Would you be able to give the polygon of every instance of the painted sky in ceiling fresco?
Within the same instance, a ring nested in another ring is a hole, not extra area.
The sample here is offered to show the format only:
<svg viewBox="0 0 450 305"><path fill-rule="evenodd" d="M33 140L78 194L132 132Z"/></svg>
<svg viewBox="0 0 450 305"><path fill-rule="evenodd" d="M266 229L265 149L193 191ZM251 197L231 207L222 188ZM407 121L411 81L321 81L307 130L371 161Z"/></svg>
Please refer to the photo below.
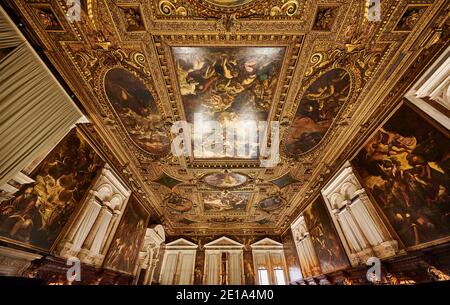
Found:
<svg viewBox="0 0 450 305"><path fill-rule="evenodd" d="M194 158L242 158L253 159L258 157L257 138L253 140L246 140L248 128L243 128L245 121L266 121L271 106L280 72L285 49L280 47L172 47L179 88L185 113L187 120L205 133L201 142L203 146L198 149L194 149ZM207 122L212 120L220 122L221 126L234 126L237 137L237 141L245 147L246 155L236 153L238 148L232 146L232 141L227 141L232 137L224 137L224 150L215 152L210 146L211 142L205 141L206 134L212 127ZM195 114L201 114L195 123L194 118Z"/></svg>
<svg viewBox="0 0 450 305"><path fill-rule="evenodd" d="M148 89L142 81L130 72L121 68L114 68L107 72L105 79L105 90L109 100L110 101L131 138L139 147L152 154L160 155L166 153L170 148L170 141L164 129L164 124L160 113L156 105L154 98Z"/></svg>
<svg viewBox="0 0 450 305"><path fill-rule="evenodd" d="M246 192L209 192L202 194L202 198L204 205L204 210L212 212L229 211L245 211L247 206L250 195L250 193Z"/></svg>
<svg viewBox="0 0 450 305"><path fill-rule="evenodd" d="M334 69L325 73L309 86L305 92L300 102L288 134L285 144L286 151L292 155L296 155L307 152L319 144L327 132L340 109L347 99L350 92L350 75L343 69Z"/></svg>
<svg viewBox="0 0 450 305"><path fill-rule="evenodd" d="M247 182L247 176L237 173L214 173L212 174L207 174L204 178L205 183L214 187L223 188L230 188L239 186Z"/></svg>

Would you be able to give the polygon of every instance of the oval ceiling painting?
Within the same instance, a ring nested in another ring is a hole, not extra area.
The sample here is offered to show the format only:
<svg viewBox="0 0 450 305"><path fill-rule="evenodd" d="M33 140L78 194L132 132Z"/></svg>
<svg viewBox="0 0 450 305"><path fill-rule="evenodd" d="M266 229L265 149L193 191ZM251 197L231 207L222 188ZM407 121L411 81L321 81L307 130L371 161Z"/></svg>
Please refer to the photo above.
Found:
<svg viewBox="0 0 450 305"><path fill-rule="evenodd" d="M261 209L267 211L271 211L279 208L284 204L285 200L279 196L277 195L265 199L259 202L259 204L258 204Z"/></svg>
<svg viewBox="0 0 450 305"><path fill-rule="evenodd" d="M237 173L212 173L214 174L209 174L204 177L204 182L211 186L219 188L230 188L240 186L247 182L247 176Z"/></svg>
<svg viewBox="0 0 450 305"><path fill-rule="evenodd" d="M151 154L159 155L168 152L170 145L170 141L165 130L163 121L154 99L150 92L142 81L130 72L121 68L113 68L105 75L105 90L108 98L132 140L140 147Z"/></svg>
<svg viewBox="0 0 450 305"><path fill-rule="evenodd" d="M166 200L167 205L172 209L177 211L180 212L186 212L192 209L193 204L190 200L186 199L175 193L171 193L171 194Z"/></svg>
<svg viewBox="0 0 450 305"><path fill-rule="evenodd" d="M343 69L337 68L327 72L310 85L304 94L300 102L286 139L285 146L287 153L294 155L302 154L316 147L325 135L342 106L349 97L351 82L349 73Z"/></svg>

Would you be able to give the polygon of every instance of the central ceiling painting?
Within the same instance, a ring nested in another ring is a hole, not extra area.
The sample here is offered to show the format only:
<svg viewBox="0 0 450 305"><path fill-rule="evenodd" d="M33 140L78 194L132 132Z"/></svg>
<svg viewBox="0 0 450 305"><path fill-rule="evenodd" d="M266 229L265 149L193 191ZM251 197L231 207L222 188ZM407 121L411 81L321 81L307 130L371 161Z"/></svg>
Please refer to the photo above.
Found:
<svg viewBox="0 0 450 305"><path fill-rule="evenodd" d="M254 132L258 122L267 120L277 84L285 51L285 47L243 47L171 47L172 51L181 98L187 122L194 124L194 132L193 141L202 144L194 147L194 159L220 158L257 159L259 155L258 138ZM214 149L217 139L210 137L215 127L212 122L218 122L223 132L223 150Z"/></svg>
<svg viewBox="0 0 450 305"><path fill-rule="evenodd" d="M246 192L229 192L225 191L223 192L211 192L203 193L202 197L204 204L204 210L208 212L233 211L245 211L250 197L250 193Z"/></svg>

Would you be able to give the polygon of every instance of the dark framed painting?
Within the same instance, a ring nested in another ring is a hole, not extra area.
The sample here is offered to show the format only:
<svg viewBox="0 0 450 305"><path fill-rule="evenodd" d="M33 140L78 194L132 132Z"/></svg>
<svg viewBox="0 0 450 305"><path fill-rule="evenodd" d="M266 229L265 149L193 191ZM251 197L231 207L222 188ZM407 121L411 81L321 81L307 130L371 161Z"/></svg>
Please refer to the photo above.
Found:
<svg viewBox="0 0 450 305"><path fill-rule="evenodd" d="M135 268L139 258L139 254L146 231L150 215L132 195L129 200L126 208L118 226L104 263L105 268L129 274L133 274Z"/></svg>
<svg viewBox="0 0 450 305"><path fill-rule="evenodd" d="M302 279L302 276L298 254L291 230L289 230L286 234L282 236L282 240L287 269L289 276L289 282L293 282Z"/></svg>
<svg viewBox="0 0 450 305"><path fill-rule="evenodd" d="M328 131L340 110L350 96L351 92L351 78L349 72L341 68L336 68L326 72L317 79L307 88L302 97L297 108L293 121L287 133L284 146L287 153L291 155L296 155L305 153L316 147L324 137Z"/></svg>
<svg viewBox="0 0 450 305"><path fill-rule="evenodd" d="M253 260L253 255L251 251L244 250L243 253L243 260L245 284L248 285L255 285L255 276Z"/></svg>
<svg viewBox="0 0 450 305"><path fill-rule="evenodd" d="M406 247L417 246L442 239L450 236L450 146L449 133L444 131L438 124L407 104L403 104L385 124L373 135L353 160L352 163L360 177L363 185L380 208Z"/></svg>
<svg viewBox="0 0 450 305"><path fill-rule="evenodd" d="M290 173L288 173L279 178L271 181L272 183L276 185L281 189L289 185L294 183L299 182L299 181L291 177Z"/></svg>
<svg viewBox="0 0 450 305"><path fill-rule="evenodd" d="M120 119L130 138L139 147L150 154L157 155L165 154L170 151L170 140L164 126L164 121L157 105L155 98L142 80L129 71L123 68L113 68L106 73L104 83L106 95Z"/></svg>
<svg viewBox="0 0 450 305"><path fill-rule="evenodd" d="M104 162L77 130L73 129L47 156L34 170L30 176L35 182L23 185L12 199L0 202L0 236L14 242L48 251L52 246L89 188L103 166Z"/></svg>
<svg viewBox="0 0 450 305"><path fill-rule="evenodd" d="M277 209L281 207L286 204L286 200L282 198L282 197L278 195L274 195L274 196L269 197L262 200L258 203L259 208L265 211L272 211Z"/></svg>
<svg viewBox="0 0 450 305"><path fill-rule="evenodd" d="M322 273L327 273L343 269L350 267L348 259L328 212L322 197L318 196L315 201L308 206L303 213L305 220L313 246L319 261Z"/></svg>

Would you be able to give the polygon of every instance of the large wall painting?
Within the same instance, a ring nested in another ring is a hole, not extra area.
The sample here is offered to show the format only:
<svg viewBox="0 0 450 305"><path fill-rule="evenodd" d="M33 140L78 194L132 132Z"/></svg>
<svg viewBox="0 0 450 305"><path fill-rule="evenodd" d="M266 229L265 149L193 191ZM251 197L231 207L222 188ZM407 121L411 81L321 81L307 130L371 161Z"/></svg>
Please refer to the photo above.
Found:
<svg viewBox="0 0 450 305"><path fill-rule="evenodd" d="M310 237L317 256L319 260L321 269L323 273L327 273L343 269L350 267L346 254L333 225L323 200L320 195L303 213Z"/></svg>
<svg viewBox="0 0 450 305"><path fill-rule="evenodd" d="M166 153L170 150L170 140L165 129L164 122L158 109L154 98L149 90L141 80L130 72L122 68L113 68L106 73L105 78L105 91L108 98L132 140L142 149L152 154L158 155Z"/></svg>
<svg viewBox="0 0 450 305"><path fill-rule="evenodd" d="M202 197L204 205L204 210L210 212L233 211L245 211L249 201L250 193L246 192L229 192L225 191L223 192L206 192L202 193Z"/></svg>
<svg viewBox="0 0 450 305"><path fill-rule="evenodd" d="M296 247L291 231L289 229L288 233L282 236L282 240L287 269L289 276L289 282L293 282L302 279L302 275Z"/></svg>
<svg viewBox="0 0 450 305"><path fill-rule="evenodd" d="M296 112L291 126L288 131L285 143L286 152L292 155L298 155L309 151L318 145L328 131L339 111L348 98L350 93L350 88L351 82L349 73L345 70L340 68L336 68L325 73L310 85L301 99Z"/></svg>
<svg viewBox="0 0 450 305"><path fill-rule="evenodd" d="M205 261L205 253L203 249L201 250L197 250L195 257L194 276L194 285L201 285L203 284L203 280Z"/></svg>
<svg viewBox="0 0 450 305"><path fill-rule="evenodd" d="M136 265L143 240L145 236L146 230L150 215L144 209L136 200L132 195L129 201L116 232L108 253L104 264L106 268L125 273L132 274Z"/></svg>
<svg viewBox="0 0 450 305"><path fill-rule="evenodd" d="M369 141L352 162L362 179L363 184L376 201L399 236L406 246L413 246L450 236L450 155L449 151L450 145L448 134L440 131L408 106L404 104Z"/></svg>
<svg viewBox="0 0 450 305"><path fill-rule="evenodd" d="M257 139L246 140L247 130L241 126L247 121L266 121L271 106L279 76L285 51L285 47L243 47L172 47L172 52L175 64L178 81L178 85L187 121L198 127L203 132L194 134L194 141L201 136L204 140L210 129L207 121L218 121L222 127L233 126L235 129L237 141L230 141L230 137L223 137L224 148L221 152L215 151L209 144L194 148L194 158L238 158L255 159L259 155ZM238 143L244 147L246 154L238 154L236 147L231 142ZM200 115L194 123L195 114Z"/></svg>
<svg viewBox="0 0 450 305"><path fill-rule="evenodd" d="M23 185L11 200L0 202L0 236L43 249L49 250L67 222L70 216L89 188L97 173L105 163L101 159L83 138L74 129L60 142L38 166L31 175L35 182Z"/></svg>
<svg viewBox="0 0 450 305"><path fill-rule="evenodd" d="M243 253L243 260L244 272L245 284L248 285L255 285L255 277L253 260L253 256L252 251L244 250Z"/></svg>

